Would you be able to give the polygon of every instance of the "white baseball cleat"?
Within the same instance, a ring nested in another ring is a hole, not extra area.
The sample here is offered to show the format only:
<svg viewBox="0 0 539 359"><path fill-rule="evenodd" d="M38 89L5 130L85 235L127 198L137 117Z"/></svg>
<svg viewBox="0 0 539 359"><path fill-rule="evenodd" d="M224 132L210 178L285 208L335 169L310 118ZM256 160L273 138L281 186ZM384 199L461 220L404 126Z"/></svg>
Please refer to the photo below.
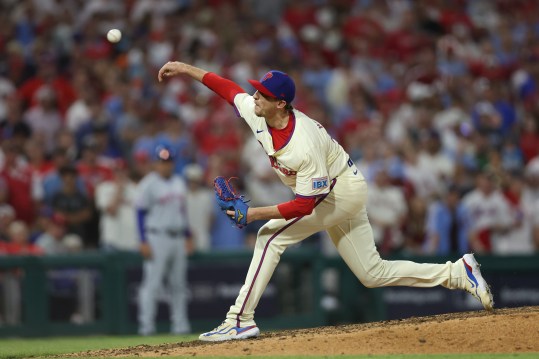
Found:
<svg viewBox="0 0 539 359"><path fill-rule="evenodd" d="M199 337L199 340L213 342L220 341L235 340L251 338L256 337L260 334L259 328L255 325L250 326L242 328L235 326L224 321L221 325L209 332L201 334Z"/></svg>
<svg viewBox="0 0 539 359"><path fill-rule="evenodd" d="M478 299L486 310L492 311L494 307L494 303L492 294L488 285L482 276L480 271L480 267L473 254L465 254L462 258L467 277L464 283L464 287L463 289L472 294L477 299Z"/></svg>

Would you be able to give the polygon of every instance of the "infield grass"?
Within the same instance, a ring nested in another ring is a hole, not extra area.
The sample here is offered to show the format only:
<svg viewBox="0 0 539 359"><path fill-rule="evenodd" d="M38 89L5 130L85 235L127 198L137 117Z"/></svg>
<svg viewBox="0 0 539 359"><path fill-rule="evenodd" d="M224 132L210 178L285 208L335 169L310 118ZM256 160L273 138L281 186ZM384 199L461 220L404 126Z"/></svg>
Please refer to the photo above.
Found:
<svg viewBox="0 0 539 359"><path fill-rule="evenodd" d="M94 350L120 348L141 345L155 345L167 343L174 343L196 339L197 335L182 336L164 335L147 337L135 336L99 336L77 337L62 337L31 339L0 339L0 359L14 359L56 356L64 354L82 352ZM466 355L458 354L423 355L365 355L323 356L280 356L279 359L297 359L346 358L369 359L463 359L539 359L539 353L515 354L470 354ZM78 355L76 359L92 359L97 357ZM214 359L233 358L234 357L210 357ZM260 356L255 358L272 358ZM183 357L166 357L168 359ZM132 356L139 359L144 357ZM163 356L158 356L157 358L163 358Z"/></svg>
<svg viewBox="0 0 539 359"><path fill-rule="evenodd" d="M0 359L8 358L12 359L25 358L33 356L42 356L55 355L93 350L118 348L135 346L144 344L151 345L155 345L167 343L174 343L197 339L197 335L182 336L168 335L158 335L154 336L98 336L76 337L57 337L33 339L0 339Z"/></svg>

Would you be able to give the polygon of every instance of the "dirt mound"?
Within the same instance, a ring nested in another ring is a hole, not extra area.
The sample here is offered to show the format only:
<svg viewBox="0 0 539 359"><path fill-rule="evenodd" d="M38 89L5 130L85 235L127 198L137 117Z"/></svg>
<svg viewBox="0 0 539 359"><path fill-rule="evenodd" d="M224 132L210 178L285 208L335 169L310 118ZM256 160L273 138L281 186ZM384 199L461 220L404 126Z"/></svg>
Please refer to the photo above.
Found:
<svg viewBox="0 0 539 359"><path fill-rule="evenodd" d="M203 343L198 341L154 346L139 346L130 348L89 352L82 354L94 356L225 356L256 355L273 356L290 355L397 354L463 353L506 353L539 352L539 307L523 307L511 309L499 309L492 313L482 311L449 314L392 321L284 331L266 333L255 339L217 343Z"/></svg>

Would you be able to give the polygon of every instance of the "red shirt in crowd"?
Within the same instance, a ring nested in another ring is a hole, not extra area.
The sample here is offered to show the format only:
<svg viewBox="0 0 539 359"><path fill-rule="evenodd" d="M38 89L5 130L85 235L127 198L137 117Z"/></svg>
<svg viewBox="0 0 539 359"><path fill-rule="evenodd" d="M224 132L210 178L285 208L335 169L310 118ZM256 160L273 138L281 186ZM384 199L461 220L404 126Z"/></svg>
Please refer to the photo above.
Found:
<svg viewBox="0 0 539 359"><path fill-rule="evenodd" d="M23 165L15 165L4 168L0 175L5 181L7 185L9 195L8 198L8 202L13 208L16 214L16 218L23 221L28 224L32 224L35 217L34 204L32 196L32 189L33 175L32 170L29 166Z"/></svg>
<svg viewBox="0 0 539 359"><path fill-rule="evenodd" d="M44 253L41 248L33 244L28 244L30 243L23 244L10 242L6 242L0 241L0 255L40 255Z"/></svg>
<svg viewBox="0 0 539 359"><path fill-rule="evenodd" d="M98 163L94 165L91 165L80 161L77 165L78 174L84 183L86 187L88 194L88 198L94 198L95 189L99 183L110 180L114 179L114 174L111 168L107 166Z"/></svg>
<svg viewBox="0 0 539 359"><path fill-rule="evenodd" d="M77 94L71 85L68 80L58 76L51 81L50 85L54 91L57 101L59 110L63 116L69 107L77 98ZM42 78L34 77L25 82L18 90L18 94L23 101L30 105L36 105L36 93L42 86L46 85L45 81Z"/></svg>

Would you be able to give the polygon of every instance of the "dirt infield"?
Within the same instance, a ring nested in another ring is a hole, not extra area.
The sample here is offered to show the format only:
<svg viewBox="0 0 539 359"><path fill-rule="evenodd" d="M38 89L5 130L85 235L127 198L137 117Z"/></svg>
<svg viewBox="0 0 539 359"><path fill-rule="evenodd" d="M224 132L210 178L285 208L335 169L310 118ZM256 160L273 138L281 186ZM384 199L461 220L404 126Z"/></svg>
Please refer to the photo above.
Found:
<svg viewBox="0 0 539 359"><path fill-rule="evenodd" d="M219 343L203 343L198 341L154 346L140 346L128 348L84 353L83 355L104 356L231 356L258 355L270 356L289 355L305 355L402 354L485 353L512 353L539 352L539 307L524 307L511 309L498 309L493 314L482 311L439 315L435 316L363 324L316 328L265 333L256 339Z"/></svg>

